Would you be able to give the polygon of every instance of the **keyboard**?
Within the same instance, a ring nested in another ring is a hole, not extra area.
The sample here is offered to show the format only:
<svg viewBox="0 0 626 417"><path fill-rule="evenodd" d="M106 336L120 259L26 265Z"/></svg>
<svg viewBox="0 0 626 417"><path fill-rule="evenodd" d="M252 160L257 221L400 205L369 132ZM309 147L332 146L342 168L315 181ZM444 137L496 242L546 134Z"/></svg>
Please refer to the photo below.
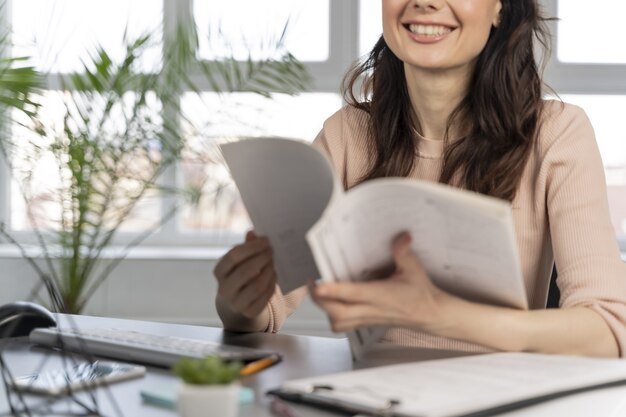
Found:
<svg viewBox="0 0 626 417"><path fill-rule="evenodd" d="M210 355L214 355L226 360L239 360L247 362L274 355L278 353L270 351L224 344L202 340L158 335L127 330L99 328L83 329L36 328L30 334L29 338L32 343L53 347L62 347L71 351L88 353L97 356L103 356L115 359L165 367L170 367L182 357L202 358Z"/></svg>

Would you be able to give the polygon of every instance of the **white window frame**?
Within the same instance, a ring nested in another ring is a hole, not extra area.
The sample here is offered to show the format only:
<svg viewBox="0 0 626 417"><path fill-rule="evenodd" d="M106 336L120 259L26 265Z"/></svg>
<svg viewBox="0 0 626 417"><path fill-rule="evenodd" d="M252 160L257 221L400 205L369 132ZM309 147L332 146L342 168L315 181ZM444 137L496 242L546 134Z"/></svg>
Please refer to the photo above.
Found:
<svg viewBox="0 0 626 417"><path fill-rule="evenodd" d="M317 62L304 62L314 78L314 84L309 92L329 93L339 93L341 81L346 70L359 56L359 0L329 0L329 55L327 61ZM550 22L550 27L553 41L551 58L546 67L545 78L547 84L560 94L615 94L626 95L626 65L606 64L581 64L560 62L557 58L557 22ZM240 235L235 234L225 237L223 232L202 231L186 232L179 230L179 214L143 243L152 246L178 246L182 245L195 246L227 246L241 239ZM172 35L177 21L190 22L193 18L193 0L163 0L164 38ZM0 220L7 222L10 217L10 193L9 172L6 164L2 164L0 170ZM541 0L546 16L557 16L557 8L558 0ZM211 88L196 67L192 72L192 76L201 90L209 92ZM123 244L131 241L138 234L120 231L114 244ZM57 89L61 86L59 74L52 74L46 80L48 89ZM172 169L164 175L163 181L170 185L177 184L177 169ZM5 24L9 21L11 1L20 0L8 0L0 16L0 24ZM170 197L162 199L162 212L166 212L175 202ZM621 251L626 253L626 237L620 240ZM27 237L28 233L21 233Z"/></svg>
<svg viewBox="0 0 626 417"><path fill-rule="evenodd" d="M551 55L545 71L544 78L548 86L552 88L557 94L604 95L626 95L626 64L615 64L573 63L558 61L558 41L557 20L549 23L550 32L552 36ZM558 0L539 0L547 17L558 17ZM626 255L626 236L620 236L618 242L622 253ZM626 144L624 150L626 153Z"/></svg>
<svg viewBox="0 0 626 417"><path fill-rule="evenodd" d="M323 62L304 62L313 77L313 85L308 92L315 93L338 93L345 69L358 57L358 0L329 1L329 57ZM178 246L227 246L241 240L241 235L233 233L225 236L223 231L183 231L179 229L180 210L174 218L145 240L143 245L159 247ZM163 0L163 18L164 42L173 35L177 22L193 22L193 0ZM11 195L10 174L8 167L3 162L0 171L0 220L8 224L10 219L10 199ZM208 92L213 91L198 67L191 69L191 76L200 90ZM112 244L123 246L137 237L141 233L119 232ZM45 88L51 90L59 89L61 85L61 74L53 73L46 78ZM179 173L176 168L172 168L162 176L162 183L169 185L177 185ZM11 2L20 0L9 0L1 12L0 23L8 23L11 15ZM161 212L166 213L176 202L173 197L161 198ZM13 232L19 240L25 242L33 241L32 232Z"/></svg>

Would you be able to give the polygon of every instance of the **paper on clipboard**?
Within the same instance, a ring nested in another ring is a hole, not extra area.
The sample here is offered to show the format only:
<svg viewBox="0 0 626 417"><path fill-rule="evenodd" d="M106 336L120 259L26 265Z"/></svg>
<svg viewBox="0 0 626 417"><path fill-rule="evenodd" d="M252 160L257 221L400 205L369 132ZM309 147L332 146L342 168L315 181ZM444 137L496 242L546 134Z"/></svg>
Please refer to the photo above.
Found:
<svg viewBox="0 0 626 417"><path fill-rule="evenodd" d="M413 417L436 417L489 416L581 392L626 384L626 362L618 359L604 359L528 353L495 353L465 357L418 362L380 367L289 381L271 393L287 399L322 406L331 406L335 409L353 413L361 412L370 415Z"/></svg>

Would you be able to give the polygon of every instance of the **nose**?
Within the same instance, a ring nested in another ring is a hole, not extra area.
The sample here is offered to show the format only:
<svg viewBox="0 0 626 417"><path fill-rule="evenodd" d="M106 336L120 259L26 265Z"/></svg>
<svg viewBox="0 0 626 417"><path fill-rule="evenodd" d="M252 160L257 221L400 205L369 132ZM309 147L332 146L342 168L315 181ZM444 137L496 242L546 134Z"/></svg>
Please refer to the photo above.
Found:
<svg viewBox="0 0 626 417"><path fill-rule="evenodd" d="M441 9L443 4L445 0L412 0L414 8L422 9L425 11L433 11Z"/></svg>

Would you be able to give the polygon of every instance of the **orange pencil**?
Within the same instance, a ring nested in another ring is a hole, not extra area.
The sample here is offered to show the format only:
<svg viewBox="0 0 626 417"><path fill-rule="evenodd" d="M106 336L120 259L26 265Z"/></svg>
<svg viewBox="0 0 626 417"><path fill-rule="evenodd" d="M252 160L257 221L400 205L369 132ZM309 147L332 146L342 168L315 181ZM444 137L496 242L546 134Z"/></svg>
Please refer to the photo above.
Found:
<svg viewBox="0 0 626 417"><path fill-rule="evenodd" d="M258 360L250 363L242 367L240 371L240 376L247 376L256 373L273 365L281 361L281 357L275 354Z"/></svg>

